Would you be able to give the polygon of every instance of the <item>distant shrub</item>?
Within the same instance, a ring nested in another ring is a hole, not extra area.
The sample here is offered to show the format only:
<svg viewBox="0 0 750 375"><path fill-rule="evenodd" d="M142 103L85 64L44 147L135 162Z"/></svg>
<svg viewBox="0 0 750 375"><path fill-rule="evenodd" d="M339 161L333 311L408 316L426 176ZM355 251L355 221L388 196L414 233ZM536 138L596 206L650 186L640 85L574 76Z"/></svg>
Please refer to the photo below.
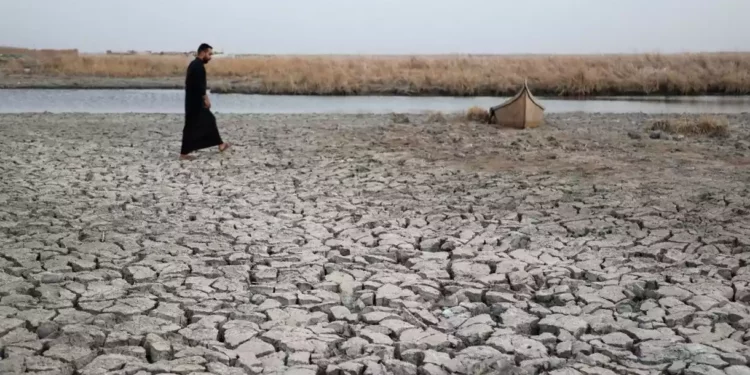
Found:
<svg viewBox="0 0 750 375"><path fill-rule="evenodd" d="M470 108L466 113L466 119L471 122L487 123L489 119L489 113L486 109L476 106Z"/></svg>
<svg viewBox="0 0 750 375"><path fill-rule="evenodd" d="M444 124L448 122L448 118L441 112L437 111L439 112L431 112L427 119L427 122L432 123L439 123Z"/></svg>

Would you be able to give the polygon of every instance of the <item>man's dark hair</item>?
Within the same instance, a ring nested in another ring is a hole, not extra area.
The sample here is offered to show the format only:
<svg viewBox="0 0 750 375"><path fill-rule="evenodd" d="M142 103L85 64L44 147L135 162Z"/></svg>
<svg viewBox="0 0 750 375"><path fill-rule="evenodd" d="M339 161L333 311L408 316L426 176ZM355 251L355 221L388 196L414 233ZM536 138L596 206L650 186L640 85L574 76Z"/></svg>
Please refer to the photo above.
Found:
<svg viewBox="0 0 750 375"><path fill-rule="evenodd" d="M213 47L206 43L202 43L199 47L197 51L199 55L202 52L206 51L210 49L213 49Z"/></svg>

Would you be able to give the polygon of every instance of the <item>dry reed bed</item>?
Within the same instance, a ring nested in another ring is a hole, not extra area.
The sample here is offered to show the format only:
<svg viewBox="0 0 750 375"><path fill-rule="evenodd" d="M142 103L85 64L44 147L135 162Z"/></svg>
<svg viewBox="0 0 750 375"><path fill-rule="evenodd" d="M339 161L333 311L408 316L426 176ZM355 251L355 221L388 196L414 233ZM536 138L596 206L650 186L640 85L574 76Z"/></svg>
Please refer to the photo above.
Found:
<svg viewBox="0 0 750 375"><path fill-rule="evenodd" d="M717 116L703 115L697 118L689 116L675 116L658 120L653 123L652 130L662 131L673 134L678 134L692 136L725 137L729 134L729 123L726 117L722 116Z"/></svg>
<svg viewBox="0 0 750 375"><path fill-rule="evenodd" d="M708 94L750 94L750 53L704 53L700 54L652 55L523 56L263 56L215 58L208 68L213 91L276 94L348 95L367 94L438 95L472 96L477 95L512 95L527 78L535 94L549 96L632 95L665 94L693 95ZM49 76L125 78L154 78L177 77L184 74L189 57L163 56L60 55L48 57L15 59L0 65L0 71L10 74L22 74L25 68L30 68L31 74Z"/></svg>

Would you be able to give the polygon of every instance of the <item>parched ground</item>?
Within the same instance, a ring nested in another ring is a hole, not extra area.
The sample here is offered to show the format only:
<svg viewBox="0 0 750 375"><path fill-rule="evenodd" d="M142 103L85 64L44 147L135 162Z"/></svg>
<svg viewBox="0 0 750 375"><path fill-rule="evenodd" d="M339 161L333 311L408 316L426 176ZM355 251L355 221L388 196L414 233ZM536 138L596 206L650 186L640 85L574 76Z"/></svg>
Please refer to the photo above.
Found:
<svg viewBox="0 0 750 375"><path fill-rule="evenodd" d="M170 115L75 115L0 115L0 374L298 374L354 375L531 374L747 374L750 361L750 194L749 114L730 117L731 135L727 138L684 138L663 134L653 140L647 128L655 118L644 115L549 115L547 125L537 130L497 130L486 125L426 123L427 116L412 116L406 124L387 116L220 115L222 136L236 144L231 152L202 151L195 162L176 161L183 118Z"/></svg>

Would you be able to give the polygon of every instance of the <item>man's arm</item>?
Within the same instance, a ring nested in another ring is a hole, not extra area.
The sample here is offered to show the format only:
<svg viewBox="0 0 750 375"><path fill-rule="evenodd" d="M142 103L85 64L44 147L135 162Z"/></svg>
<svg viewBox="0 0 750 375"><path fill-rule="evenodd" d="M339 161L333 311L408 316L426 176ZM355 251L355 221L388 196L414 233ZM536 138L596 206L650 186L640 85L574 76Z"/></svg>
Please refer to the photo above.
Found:
<svg viewBox="0 0 750 375"><path fill-rule="evenodd" d="M198 78L198 82L200 86L200 92L204 102L204 106L209 109L211 108L211 103L208 97L207 92L207 86L206 71L204 66L200 66L199 71L200 75Z"/></svg>

